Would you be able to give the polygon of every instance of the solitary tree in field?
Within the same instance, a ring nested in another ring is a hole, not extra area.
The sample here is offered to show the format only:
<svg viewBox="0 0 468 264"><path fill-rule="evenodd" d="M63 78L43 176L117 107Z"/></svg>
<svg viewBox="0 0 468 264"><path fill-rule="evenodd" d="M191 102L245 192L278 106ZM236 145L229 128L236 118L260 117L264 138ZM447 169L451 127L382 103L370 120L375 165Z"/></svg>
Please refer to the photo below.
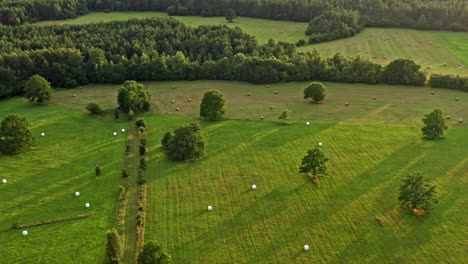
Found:
<svg viewBox="0 0 468 264"><path fill-rule="evenodd" d="M423 173L419 172L411 172L406 178L402 180L402 183L400 187L400 194L397 198L402 206L407 207L411 209L417 209L427 211L433 207L434 205L438 203L438 199L436 197L436 186L429 184L429 179L425 177Z"/></svg>
<svg viewBox="0 0 468 264"><path fill-rule="evenodd" d="M106 251L108 259L108 263L113 264L118 264L122 263L123 249L120 236L119 235L116 229L114 227L114 229L107 231L106 236L107 234L107 242Z"/></svg>
<svg viewBox="0 0 468 264"><path fill-rule="evenodd" d="M283 124L288 124L287 121L289 118L290 114L290 110L284 110L282 114L278 117L278 119L283 121Z"/></svg>
<svg viewBox="0 0 468 264"><path fill-rule="evenodd" d="M300 173L305 173L312 174L313 177L317 177L317 176L326 174L326 162L329 160L320 149L316 147L316 148L308 150L307 154L303 157L301 165L299 169Z"/></svg>
<svg viewBox="0 0 468 264"><path fill-rule="evenodd" d="M422 130L423 136L429 139L438 139L443 138L444 134L444 130L448 128L445 122L445 120L440 109L435 109L434 111L427 115L422 119L424 126L421 130Z"/></svg>
<svg viewBox="0 0 468 264"><path fill-rule="evenodd" d="M0 126L0 151L5 154L12 154L17 153L21 151L29 149L34 143L34 139L31 132L29 128L30 125L26 118L15 114L7 116L1 123Z"/></svg>
<svg viewBox="0 0 468 264"><path fill-rule="evenodd" d="M151 242L148 242L144 245L142 250L139 254L137 259L137 263L140 264L168 264L172 262L171 255L166 252L160 245L153 241L149 241Z"/></svg>
<svg viewBox="0 0 468 264"><path fill-rule="evenodd" d="M145 90L144 85L135 81L126 81L119 90L117 99L119 106L120 110L126 113L130 113L131 110L135 114L144 112L149 110L150 104L151 95L150 95L149 91Z"/></svg>
<svg viewBox="0 0 468 264"><path fill-rule="evenodd" d="M32 102L42 103L42 102L50 100L53 90L51 87L50 83L45 79L39 75L33 75L26 81L25 86L25 98Z"/></svg>
<svg viewBox="0 0 468 264"><path fill-rule="evenodd" d="M311 82L308 87L304 89L304 99L308 99L309 98L313 100L315 102L319 102L324 100L326 95L326 88L322 83L318 82Z"/></svg>
<svg viewBox="0 0 468 264"><path fill-rule="evenodd" d="M235 18L237 17L235 12L232 8L228 8L230 9L227 9L226 14L226 20L228 20L228 22L232 23Z"/></svg>
<svg viewBox="0 0 468 264"><path fill-rule="evenodd" d="M163 137L161 141L161 145L163 149L167 149L173 136L172 133L173 132L168 131Z"/></svg>
<svg viewBox="0 0 468 264"><path fill-rule="evenodd" d="M205 143L201 131L200 127L198 123L192 123L192 124L183 126L175 130L174 134L168 145L166 149L166 153L169 158L173 160L186 161L200 158L204 155L205 149Z"/></svg>
<svg viewBox="0 0 468 264"><path fill-rule="evenodd" d="M205 93L200 106L200 116L207 120L214 121L221 120L225 112L225 107L226 109L225 103L226 101L223 94L217 90L213 90Z"/></svg>
<svg viewBox="0 0 468 264"><path fill-rule="evenodd" d="M88 103L85 108L90 114L102 114L103 112L103 111L99 105L95 103Z"/></svg>

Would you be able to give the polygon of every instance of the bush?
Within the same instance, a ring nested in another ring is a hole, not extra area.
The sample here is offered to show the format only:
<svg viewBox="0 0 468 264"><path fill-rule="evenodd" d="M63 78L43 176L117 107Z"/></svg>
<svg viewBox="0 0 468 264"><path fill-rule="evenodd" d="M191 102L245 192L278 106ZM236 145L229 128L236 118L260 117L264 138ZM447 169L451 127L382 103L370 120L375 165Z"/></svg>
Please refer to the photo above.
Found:
<svg viewBox="0 0 468 264"><path fill-rule="evenodd" d="M147 167L145 158L143 156L140 160L140 169L144 171L144 169L145 171Z"/></svg>
<svg viewBox="0 0 468 264"><path fill-rule="evenodd" d="M42 102L50 100L53 90L49 82L41 76L39 75L32 75L25 84L25 98L32 102L42 103Z"/></svg>
<svg viewBox="0 0 468 264"><path fill-rule="evenodd" d="M133 110L129 110L128 115L128 120L130 121L134 119L135 118L135 114Z"/></svg>
<svg viewBox="0 0 468 264"><path fill-rule="evenodd" d="M103 112L103 111L99 105L95 103L88 103L85 108L90 114L102 114Z"/></svg>
<svg viewBox="0 0 468 264"><path fill-rule="evenodd" d="M205 93L203 97L202 101L200 105L200 116L206 120L215 121L221 120L225 112L225 100L224 96L220 91L216 90L212 90Z"/></svg>
<svg viewBox="0 0 468 264"><path fill-rule="evenodd" d="M26 118L15 114L6 117L0 124L0 152L7 154L14 154L19 152L25 150L29 149L34 143L34 139L31 132L29 128L30 125Z"/></svg>
<svg viewBox="0 0 468 264"><path fill-rule="evenodd" d="M142 134L146 132L146 128L141 126L139 127L137 128L139 129L137 129L140 134Z"/></svg>
<svg viewBox="0 0 468 264"><path fill-rule="evenodd" d="M123 254L123 249L121 239L116 229L114 227L114 229L107 231L106 236L107 234L107 239L106 254L108 258L108 262L114 264L120 264L122 260Z"/></svg>
<svg viewBox="0 0 468 264"><path fill-rule="evenodd" d="M101 174L101 170L100 166L96 166L95 168L95 172L96 176L100 176Z"/></svg>
<svg viewBox="0 0 468 264"><path fill-rule="evenodd" d="M141 113L149 110L150 104L151 95L150 95L149 91L145 90L144 85L135 81L126 81L119 90L118 94L118 98L119 109L126 113L130 113L131 109L135 113Z"/></svg>
<svg viewBox="0 0 468 264"><path fill-rule="evenodd" d="M146 128L147 126L145 121L144 118L138 118L135 123L136 128L142 127Z"/></svg>
<svg viewBox="0 0 468 264"><path fill-rule="evenodd" d="M138 254L137 263L140 264L167 264L171 263L171 256L159 245L155 242L151 241L144 244L142 251Z"/></svg>
<svg viewBox="0 0 468 264"><path fill-rule="evenodd" d="M147 145L147 139L148 138L144 137L140 139L140 145L145 146Z"/></svg>
<svg viewBox="0 0 468 264"><path fill-rule="evenodd" d="M125 169L123 169L122 172L122 177L124 178L128 178L129 176L129 174L127 170Z"/></svg>
<svg viewBox="0 0 468 264"><path fill-rule="evenodd" d="M146 154L146 147L142 145L139 146L139 152L141 156L142 154L142 156Z"/></svg>
<svg viewBox="0 0 468 264"><path fill-rule="evenodd" d="M114 117L115 119L119 119L120 117L120 112L119 108L116 108L114 111Z"/></svg>

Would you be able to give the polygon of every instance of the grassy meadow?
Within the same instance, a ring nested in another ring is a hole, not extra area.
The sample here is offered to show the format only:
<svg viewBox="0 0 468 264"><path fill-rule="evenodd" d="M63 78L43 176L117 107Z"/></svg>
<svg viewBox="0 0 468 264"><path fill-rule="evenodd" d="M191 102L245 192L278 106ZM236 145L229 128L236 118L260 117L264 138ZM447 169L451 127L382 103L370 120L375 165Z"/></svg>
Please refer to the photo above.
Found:
<svg viewBox="0 0 468 264"><path fill-rule="evenodd" d="M150 82L144 84L151 92L155 107L146 116L149 128L149 168L147 172L147 216L145 240L159 240L172 256L175 263L345 263L436 263L445 262L460 263L468 257L465 250L467 229L465 211L468 169L468 137L466 122L458 125L458 117L466 120L468 93L437 88L432 96L429 89L421 87L328 83L328 97L323 104L310 104L302 98L302 91L307 83L283 83L267 86L225 81L183 81L179 82ZM105 258L105 231L113 226L116 216L117 194L121 171L124 165L125 135L112 136L112 132L132 126L127 121L113 121L112 113L119 85L91 85L76 89L60 89L55 92L49 105L34 105L19 97L0 101L0 118L14 112L25 116L30 120L37 145L32 151L12 156L0 155L0 173L9 183L0 185L0 231L16 223L23 224L93 212L97 214L88 218L28 228L29 236L21 236L21 230L10 230L0 233L0 254L7 263L103 263ZM207 145L206 157L196 162L180 163L168 161L158 146L163 134L184 124L198 121L199 104L204 91L219 88L226 96L228 105L226 117L230 119L222 122L201 122ZM401 177L410 170L423 170L439 188L440 203L427 218L419 219L399 208L396 198ZM321 178L320 189L306 176L298 173L298 167L305 151L323 141L323 150L329 158L329 176ZM445 139L438 141L423 140L420 133L421 117L435 108L440 108L453 117ZM106 111L106 115L96 118L85 113L84 106L90 102L97 102ZM284 108L292 109L292 125L282 125L276 119ZM94 176L94 168L98 163L103 169L103 176ZM382 228L374 220L377 215L386 222ZM304 243L312 248L307 253L302 250ZM212 212L205 211L208 205L215 207ZM81 197L74 197L74 191L81 191ZM249 189L252 184L257 184L257 191ZM83 207L86 202L91 202L91 209Z"/></svg>
<svg viewBox="0 0 468 264"><path fill-rule="evenodd" d="M435 89L435 94L431 95L431 89L422 87L333 83L325 83L328 88L327 97L323 103L315 104L303 99L303 90L309 82L285 83L271 84L269 89L266 85L258 85L240 82L216 81L181 81L177 82L145 82L145 87L152 92L153 113L193 117L199 118L199 106L205 90L218 89L227 97L227 105L226 117L233 119L244 119L259 120L262 115L268 120L276 120L284 109L291 109L291 119L301 121L339 123L350 123L399 126L422 126L421 120L424 115L436 108L442 109L445 115L451 115L451 120L446 121L450 127L459 127L468 128L468 110L467 106L468 98L468 93L445 89ZM87 85L80 89L68 90L61 90L54 95L51 104L66 108L84 111L84 105L90 102L95 102L110 111L117 106L116 96L120 85ZM465 120L461 125L457 121L461 118ZM345 102L350 103L348 107L344 106ZM461 101L454 101L457 97ZM175 99L174 105L170 102ZM187 101L192 98L192 102ZM180 111L175 110L180 107Z"/></svg>
<svg viewBox="0 0 468 264"><path fill-rule="evenodd" d="M36 140L36 146L30 152L9 156L0 154L0 174L2 179L7 179L7 184L0 184L0 229L7 229L14 223L25 224L65 217L75 216L95 212L96 215L83 219L62 222L35 227L25 228L29 233L26 237L21 234L23 229L0 232L0 263L103 263L105 259L105 231L113 227L115 219L116 203L125 146L125 137L120 133L115 138L112 133L128 126L126 122L110 122L92 117L80 111L67 110L61 107L31 104L19 97L0 101L0 120L12 113L17 113L26 117L30 121L32 132ZM95 165L101 165L103 176L96 177L94 171ZM84 208L87 201L91 204L91 208ZM81 193L80 197L73 196L76 191ZM44 132L45 136L39 136Z"/></svg>
<svg viewBox="0 0 468 264"><path fill-rule="evenodd" d="M237 120L211 123L203 122L202 128L207 144L206 156L199 161L187 163L169 162L157 145L165 131L196 120L184 117L168 116L151 116L146 118L149 123L152 161L148 181L148 212L145 240L159 240L173 256L173 263L462 263L468 256L466 249L466 200L468 169L468 149L460 146L468 144L466 129L451 129L443 141L427 141L422 139L418 128L322 123L282 125L277 122ZM400 179L411 170L423 170L438 187L440 203L427 218L419 219L398 207L397 198ZM320 179L320 189L306 176L298 173L299 164L307 149L315 146L318 142L324 142L323 150L330 158L328 176ZM376 224L374 219L377 215L385 221L383 228ZM304 244L310 245L311 251L304 252L302 248ZM251 190L251 184L257 184L257 190ZM214 206L212 212L206 210L208 205Z"/></svg>
<svg viewBox="0 0 468 264"><path fill-rule="evenodd" d="M436 31L425 31L395 28L367 28L359 34L350 38L300 47L297 51L311 51L315 49L324 56L333 56L338 52L347 57L361 56L377 63L386 64L393 60L400 58L410 58L422 66L427 74L435 73L450 74L468 76L468 33ZM245 32L256 37L260 43L265 43L271 38L279 41L296 42L301 39L307 39L305 32L308 23L270 20L242 17L237 18L234 23L229 23L222 17L173 16L189 26L212 25L223 24L234 27L239 27ZM167 17L167 13L163 12L112 12L108 13L91 13L74 19L59 21L44 21L36 24L40 25L61 24L80 24L126 20L133 18Z"/></svg>

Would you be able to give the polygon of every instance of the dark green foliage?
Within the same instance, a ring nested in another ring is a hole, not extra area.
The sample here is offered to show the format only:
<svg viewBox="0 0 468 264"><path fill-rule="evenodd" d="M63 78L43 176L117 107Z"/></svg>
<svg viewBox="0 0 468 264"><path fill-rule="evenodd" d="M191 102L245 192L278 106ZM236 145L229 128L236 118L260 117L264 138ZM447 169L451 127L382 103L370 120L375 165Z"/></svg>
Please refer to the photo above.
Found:
<svg viewBox="0 0 468 264"><path fill-rule="evenodd" d="M143 217L141 212L139 211L138 211L136 219L137 220L137 224L138 226L142 226L143 221Z"/></svg>
<svg viewBox="0 0 468 264"><path fill-rule="evenodd" d="M337 9L335 10L329 10L311 20L307 29L306 34L311 36L309 43L315 43L334 40L336 39L349 37L354 35L360 32L363 28L363 23L360 17L359 12L354 10Z"/></svg>
<svg viewBox="0 0 468 264"><path fill-rule="evenodd" d="M382 78L385 83L392 84L396 84L411 85L422 86L425 84L426 78L423 73L420 69L420 65L417 65L414 61L406 59L397 59L386 66L383 72Z"/></svg>
<svg viewBox="0 0 468 264"><path fill-rule="evenodd" d="M115 119L119 119L120 117L120 112L119 108L116 108L114 111L114 117Z"/></svg>
<svg viewBox="0 0 468 264"><path fill-rule="evenodd" d="M302 161L300 166L299 171L303 173L310 173L314 176L316 177L320 175L325 175L326 173L326 162L329 160L320 149L316 147L316 148L308 150L307 154L304 157Z"/></svg>
<svg viewBox="0 0 468 264"><path fill-rule="evenodd" d="M17 153L21 151L27 150L34 144L34 139L31 132L29 128L30 125L26 118L15 114L6 117L0 124L0 151L5 154L13 154Z"/></svg>
<svg viewBox="0 0 468 264"><path fill-rule="evenodd" d="M173 135L172 132L168 131L169 132L165 133L161 141L161 144L162 148L167 149L171 140L172 140Z"/></svg>
<svg viewBox="0 0 468 264"><path fill-rule="evenodd" d="M131 121L135 118L135 114L133 110L131 110L129 111L127 116L129 121Z"/></svg>
<svg viewBox="0 0 468 264"><path fill-rule="evenodd" d="M468 92L468 77L464 77L449 75L432 74L429 81L429 85L434 88L445 88L459 90L463 91Z"/></svg>
<svg viewBox="0 0 468 264"><path fill-rule="evenodd" d="M91 114L102 114L103 112L103 111L99 105L95 103L88 103L86 107L84 108Z"/></svg>
<svg viewBox="0 0 468 264"><path fill-rule="evenodd" d="M95 169L95 174L96 176L100 176L101 174L101 170L100 166L96 166Z"/></svg>
<svg viewBox="0 0 468 264"><path fill-rule="evenodd" d="M124 113L129 113L131 109L134 113L142 113L149 110L151 97L149 91L145 90L144 85L139 83L135 81L126 81L119 90L117 101L118 101L119 107Z"/></svg>
<svg viewBox="0 0 468 264"><path fill-rule="evenodd" d="M431 209L434 205L438 203L438 199L436 197L436 186L429 184L429 179L425 177L423 173L419 172L411 172L406 178L402 180L402 184L400 186L400 193L398 199L401 205L408 208L413 209L417 209L427 211Z"/></svg>
<svg viewBox="0 0 468 264"><path fill-rule="evenodd" d="M226 10L226 12L225 17L228 22L232 23L233 21L237 16L235 12L232 8L230 8Z"/></svg>
<svg viewBox="0 0 468 264"><path fill-rule="evenodd" d="M122 263L123 251L123 249L121 239L116 229L115 228L106 232L107 238L106 254L108 258L108 263L114 264L118 264Z"/></svg>
<svg viewBox="0 0 468 264"><path fill-rule="evenodd" d="M226 109L225 103L226 101L223 94L217 90L212 90L205 93L202 100L200 107L200 116L207 120L213 121L217 121L222 119L225 112L225 107Z"/></svg>
<svg viewBox="0 0 468 264"><path fill-rule="evenodd" d="M430 139L439 139L444 137L444 132L448 127L445 122L445 118L444 118L441 110L439 109L435 109L434 111L426 115L425 116L422 120L425 126L421 129L424 137Z"/></svg>
<svg viewBox="0 0 468 264"><path fill-rule="evenodd" d="M145 133L146 131L145 127L139 126L141 127L138 127L137 131L141 134Z"/></svg>
<svg viewBox="0 0 468 264"><path fill-rule="evenodd" d="M147 144L147 138L145 137L141 138L140 139L140 145L142 146L146 146Z"/></svg>
<svg viewBox="0 0 468 264"><path fill-rule="evenodd" d="M278 119L283 121L284 124L287 124L287 120L289 119L290 113L292 111L288 110L284 110L282 114L278 117Z"/></svg>
<svg viewBox="0 0 468 264"><path fill-rule="evenodd" d="M122 178L128 178L129 176L129 174L127 170L125 169L123 169L122 172Z"/></svg>
<svg viewBox="0 0 468 264"><path fill-rule="evenodd" d="M174 134L168 145L166 149L166 153L169 158L173 160L182 161L187 161L196 159L200 158L204 155L205 151L205 143L201 131L200 127L198 123L192 123L192 124L183 126L175 130Z"/></svg>
<svg viewBox="0 0 468 264"><path fill-rule="evenodd" d="M126 146L126 153L129 153L130 151L130 146L128 143Z"/></svg>
<svg viewBox="0 0 468 264"><path fill-rule="evenodd" d="M151 241L144 244L142 251L138 254L137 263L140 264L168 264L172 262L171 256L166 252L165 251L160 245L153 241Z"/></svg>
<svg viewBox="0 0 468 264"><path fill-rule="evenodd" d="M139 148L139 152L141 156L142 154L142 156L146 154L146 147L144 145L140 145Z"/></svg>
<svg viewBox="0 0 468 264"><path fill-rule="evenodd" d="M39 75L38 76L37 74L30 77L25 84L25 98L32 102L42 103L42 102L50 100L53 91L49 82L45 79Z"/></svg>
<svg viewBox="0 0 468 264"><path fill-rule="evenodd" d="M143 156L140 160L139 165L140 163L140 168L142 171L146 170L147 167L146 160Z"/></svg>
<svg viewBox="0 0 468 264"><path fill-rule="evenodd" d="M326 95L326 88L322 83L316 82L311 82L308 87L304 89L304 99L308 99L309 98L313 100L314 102L318 102L323 101Z"/></svg>
<svg viewBox="0 0 468 264"><path fill-rule="evenodd" d="M138 127L142 127L146 128L147 126L145 121L144 118L140 118L136 120L135 123L135 125L138 129Z"/></svg>

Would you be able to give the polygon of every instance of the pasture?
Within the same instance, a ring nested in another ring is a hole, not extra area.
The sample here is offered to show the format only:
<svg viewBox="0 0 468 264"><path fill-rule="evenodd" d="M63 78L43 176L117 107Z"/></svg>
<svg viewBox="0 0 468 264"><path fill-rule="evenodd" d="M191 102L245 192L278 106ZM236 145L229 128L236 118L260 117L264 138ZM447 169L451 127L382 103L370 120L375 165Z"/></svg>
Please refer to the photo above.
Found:
<svg viewBox="0 0 468 264"><path fill-rule="evenodd" d="M398 126L422 126L421 120L424 115L436 108L442 109L445 115L450 115L449 126L468 128L467 122L460 124L456 121L460 118L468 120L468 110L466 106L468 101L468 94L464 92L444 89L435 89L435 94L431 95L431 89L423 87L334 83L325 83L328 88L328 94L326 100L319 104L313 104L303 99L303 90L309 82L285 83L271 84L269 89L266 85L258 85L240 82L216 81L180 81L178 82L148 82L144 83L147 89L152 92L153 113L193 117L199 118L199 106L204 92L213 89L218 89L227 97L227 106L226 117L232 119L244 119L259 120L262 114L266 120L276 120L285 108L292 110L291 120L336 123L349 123ZM110 112L117 106L116 97L119 85L88 85L80 89L68 90L61 90L55 93L51 103L60 107L84 111L84 105L94 101ZM348 107L344 106L345 102L350 103ZM457 97L461 101L454 101ZM71 96L76 93L76 97ZM187 101L192 98L192 102ZM180 107L180 111L175 110ZM376 100L371 99L375 96Z"/></svg>
<svg viewBox="0 0 468 264"><path fill-rule="evenodd" d="M115 213L125 144L124 135L113 136L113 132L129 126L126 122L111 122L94 118L80 111L69 110L54 106L36 105L27 102L21 98L14 98L0 102L0 120L12 113L17 113L28 118L36 143L35 148L28 152L11 156L0 155L0 177L8 180L7 184L0 184L0 230L11 228L13 223L26 224L66 217L76 216L95 212L96 215L86 218L3 232L0 233L0 263L102 263L105 259L105 231L113 227L115 220ZM102 176L96 177L94 171L95 165L100 165L103 172ZM24 229L28 231L28 236L21 236ZM84 208L87 201L91 204L91 208ZM73 196L77 191L82 194L78 197ZM39 135L45 133L44 137Z"/></svg>
<svg viewBox="0 0 468 264"><path fill-rule="evenodd" d="M427 74L435 73L450 74L468 76L468 33L433 31L425 31L395 28L367 28L354 37L301 47L297 51L311 51L315 49L324 56L329 57L334 55L338 52L347 57L355 57L359 56L384 65L397 58L410 58L420 65ZM305 32L308 23L270 20L242 17L237 18L234 23L229 23L222 17L173 16L177 19L190 26L211 25L227 25L233 27L239 27L245 32L256 37L260 43L265 43L270 39L295 43L301 39L307 39ZM116 20L127 20L133 18L167 17L167 13L161 12L112 12L108 13L92 13L73 19L61 21L48 21L36 23L39 25L45 25L66 23L71 24L79 24L105 22Z"/></svg>

